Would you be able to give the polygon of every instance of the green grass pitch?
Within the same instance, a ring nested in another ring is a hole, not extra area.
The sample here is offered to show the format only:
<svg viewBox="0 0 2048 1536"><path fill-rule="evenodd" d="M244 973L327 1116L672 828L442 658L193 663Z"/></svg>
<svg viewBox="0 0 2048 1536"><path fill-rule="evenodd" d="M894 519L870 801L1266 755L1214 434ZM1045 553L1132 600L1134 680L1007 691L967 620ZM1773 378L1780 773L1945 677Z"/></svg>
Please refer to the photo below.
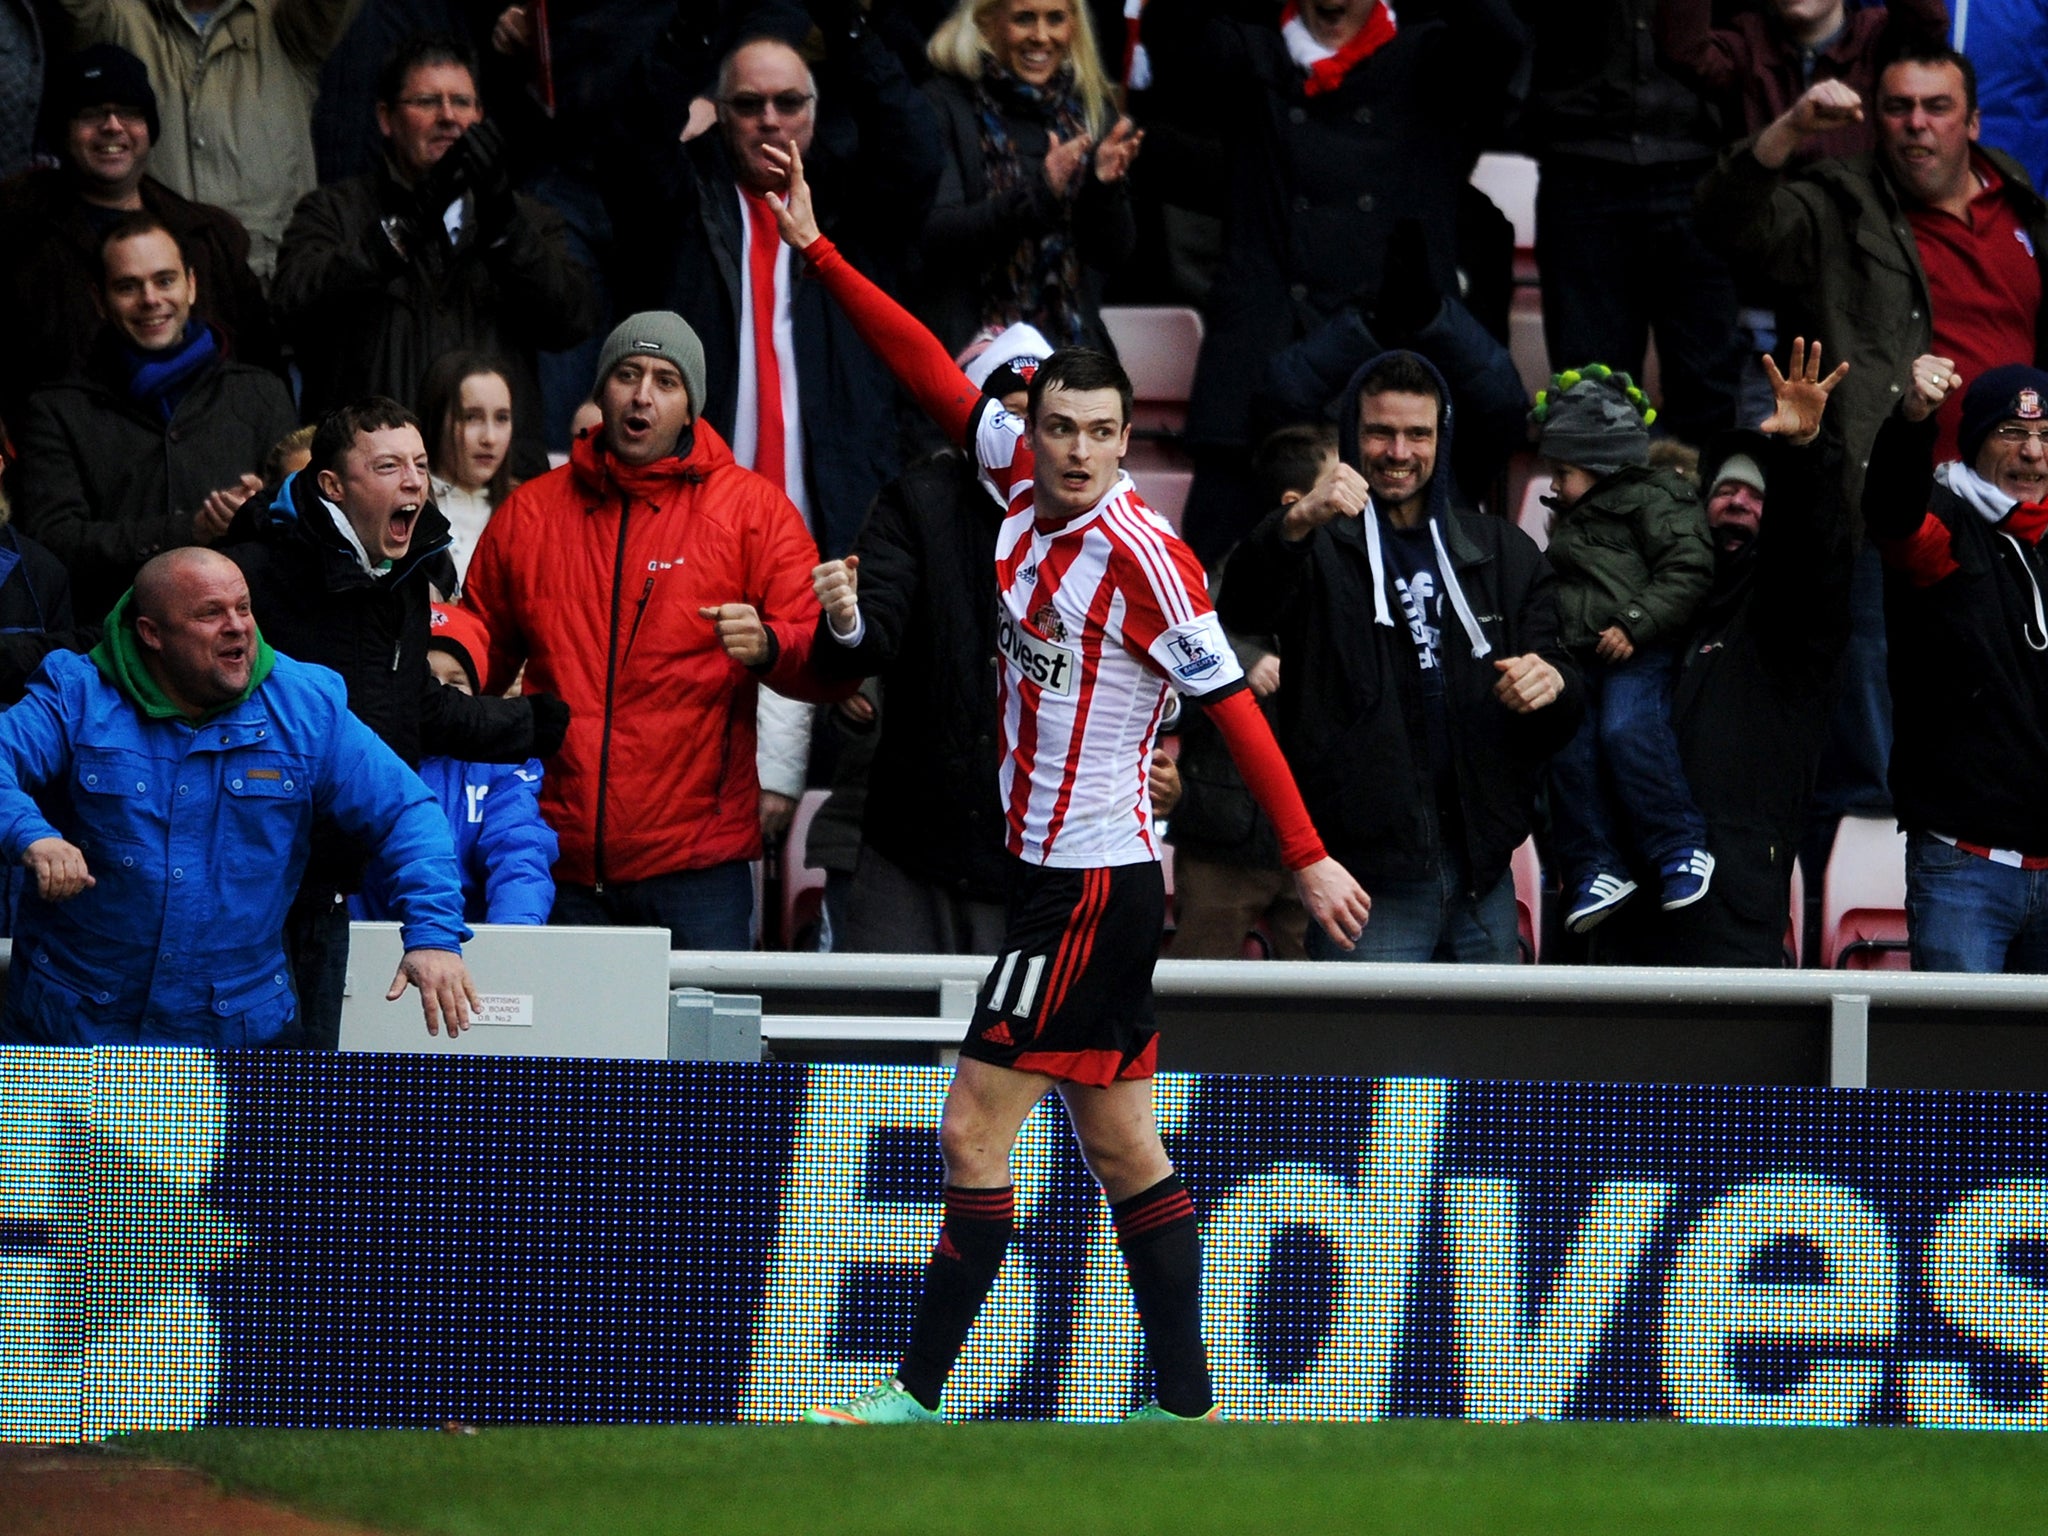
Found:
<svg viewBox="0 0 2048 1536"><path fill-rule="evenodd" d="M421 1432L206 1431L126 1437L129 1451L199 1467L229 1487L379 1530L469 1536L718 1536L944 1533L948 1536L1185 1536L1195 1532L1392 1533L1407 1536L1630 1532L1743 1536L1964 1536L2048 1530L2048 1436L2019 1433L1709 1428L1658 1423L1489 1425L1409 1420L1369 1424L1162 1426L957 1425L941 1429L808 1429L800 1427L486 1428L473 1437Z"/></svg>

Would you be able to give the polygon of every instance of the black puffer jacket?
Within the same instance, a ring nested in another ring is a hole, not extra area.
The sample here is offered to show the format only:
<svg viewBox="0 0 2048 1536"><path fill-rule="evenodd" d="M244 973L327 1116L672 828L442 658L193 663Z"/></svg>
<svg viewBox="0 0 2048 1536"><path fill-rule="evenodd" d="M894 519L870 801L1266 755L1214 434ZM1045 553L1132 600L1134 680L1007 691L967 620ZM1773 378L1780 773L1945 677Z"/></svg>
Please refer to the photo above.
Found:
<svg viewBox="0 0 2048 1536"><path fill-rule="evenodd" d="M1005 850L1003 813L997 789L1001 749L997 696L995 544L1003 513L961 454L948 452L919 464L882 490L858 539L860 603L867 629L860 645L846 648L821 633L810 655L821 676L881 676L883 687L882 729L868 781L863 836L879 853L908 872L967 900L1005 900L1012 861Z"/></svg>
<svg viewBox="0 0 2048 1536"><path fill-rule="evenodd" d="M515 440L530 461L513 465L524 476L542 472L540 406L535 360L538 351L568 348L590 336L597 319L589 273L569 252L561 215L534 199L514 194L514 214L503 231L479 231L472 198L461 235L453 247L387 167L317 190L300 200L284 237L271 297L281 328L294 343L306 379L302 404L309 420L365 395L383 394L413 407L423 370L450 350L473 349L503 357L514 367Z"/></svg>
<svg viewBox="0 0 2048 1536"><path fill-rule="evenodd" d="M448 524L430 503L420 514L407 555L382 577L369 574L334 524L308 473L291 475L260 512L245 506L223 551L239 564L249 584L255 617L266 639L283 655L332 668L347 684L349 709L411 766L430 754L514 765L558 750L568 711L556 700L474 698L436 683L426 661L431 618L429 582L445 587L452 578ZM317 837L305 887L354 890L363 859L359 848Z"/></svg>
<svg viewBox="0 0 2048 1536"><path fill-rule="evenodd" d="M1282 662L1279 736L1309 811L1330 852L1371 890L1376 882L1424 879L1436 868L1440 829L1418 657L1406 623L1377 625L1370 561L1361 518L1338 518L1296 544L1282 537L1282 513L1274 512L1247 537L1232 558L1218 613L1234 631L1277 635ZM1439 440L1429 508L1490 654L1475 658L1459 627L1447 629L1441 651L1459 806L1475 892L1490 890L1532 828L1537 787L1544 762L1572 735L1583 709L1582 683L1559 640L1554 577L1531 539L1503 519L1454 511L1449 506L1453 415L1447 406L1439 416ZM1531 715L1515 715L1495 699L1496 661L1534 652L1559 670L1565 684L1561 698ZM1339 408L1340 453L1346 462L1358 465L1356 377ZM1402 612L1388 561L1388 611Z"/></svg>
<svg viewBox="0 0 2048 1536"><path fill-rule="evenodd" d="M258 472L272 446L298 424L290 397L275 374L224 359L194 378L168 423L127 396L124 369L110 331L102 334L87 371L34 394L22 427L17 516L23 531L47 546L71 573L75 611L87 622L99 623L148 558L165 549L192 543L193 516L209 493L235 484L241 474Z"/></svg>

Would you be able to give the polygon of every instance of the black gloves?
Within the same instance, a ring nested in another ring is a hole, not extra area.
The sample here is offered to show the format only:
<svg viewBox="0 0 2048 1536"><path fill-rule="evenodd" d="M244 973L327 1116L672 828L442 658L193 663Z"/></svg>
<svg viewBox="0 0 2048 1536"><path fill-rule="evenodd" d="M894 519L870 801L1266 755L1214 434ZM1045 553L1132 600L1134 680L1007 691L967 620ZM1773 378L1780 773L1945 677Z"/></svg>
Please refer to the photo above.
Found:
<svg viewBox="0 0 2048 1536"><path fill-rule="evenodd" d="M430 217L437 222L447 205L466 192L473 196L478 237L487 242L501 237L513 217L512 178L504 133L493 120L485 120L468 129L437 163L428 177L425 200Z"/></svg>
<svg viewBox="0 0 2048 1536"><path fill-rule="evenodd" d="M528 693L523 695L531 704L533 719L533 755L542 758L550 757L560 750L570 722L571 709L563 700L546 694Z"/></svg>

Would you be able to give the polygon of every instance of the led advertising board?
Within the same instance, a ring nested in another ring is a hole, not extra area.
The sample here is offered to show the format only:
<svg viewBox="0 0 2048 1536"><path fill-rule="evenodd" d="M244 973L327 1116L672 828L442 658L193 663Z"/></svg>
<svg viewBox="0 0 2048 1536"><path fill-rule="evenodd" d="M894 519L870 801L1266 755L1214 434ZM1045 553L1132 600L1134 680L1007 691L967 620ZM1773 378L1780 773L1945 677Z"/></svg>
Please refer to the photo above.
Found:
<svg viewBox="0 0 2048 1536"><path fill-rule="evenodd" d="M470 1422L707 1422L781 1418L868 1385L895 1363L940 1214L936 1123L948 1078L940 1070L240 1052L0 1050L0 1437L58 1439L182 1425L370 1426ZM1206 1334L1225 1414L1283 1419L1413 1415L2048 1427L2048 1095L1168 1075L1157 1083L1160 1123L1202 1215ZM1015 1156L1020 1233L947 1391L951 1414L1106 1421L1149 1396L1140 1342L1106 1212L1051 1101L1028 1121Z"/></svg>

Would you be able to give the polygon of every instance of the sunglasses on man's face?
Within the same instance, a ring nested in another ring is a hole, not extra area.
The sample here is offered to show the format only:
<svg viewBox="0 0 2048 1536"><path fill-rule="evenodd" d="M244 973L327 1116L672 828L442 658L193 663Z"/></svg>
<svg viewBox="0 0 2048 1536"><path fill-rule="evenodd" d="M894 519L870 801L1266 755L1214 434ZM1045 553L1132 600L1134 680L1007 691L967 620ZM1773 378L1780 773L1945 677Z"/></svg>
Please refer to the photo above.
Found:
<svg viewBox="0 0 2048 1536"><path fill-rule="evenodd" d="M779 117L792 118L802 114L815 98L811 94L791 91L767 95L760 93L737 93L724 98L724 104L735 116L750 119L762 117L771 104Z"/></svg>

